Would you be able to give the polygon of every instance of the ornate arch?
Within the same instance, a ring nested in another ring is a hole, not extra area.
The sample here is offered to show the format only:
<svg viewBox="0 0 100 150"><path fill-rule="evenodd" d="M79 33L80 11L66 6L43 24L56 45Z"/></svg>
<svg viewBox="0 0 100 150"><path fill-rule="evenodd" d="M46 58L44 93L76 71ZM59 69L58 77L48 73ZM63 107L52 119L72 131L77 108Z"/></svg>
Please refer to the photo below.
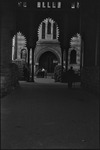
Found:
<svg viewBox="0 0 100 150"><path fill-rule="evenodd" d="M53 55L54 53L58 60L58 63L61 63L61 56L58 51L57 51L54 49L50 47L46 47L42 49L36 54L34 60L35 58L35 63L38 64L39 62L40 56L44 53L49 51L53 53Z"/></svg>
<svg viewBox="0 0 100 150"><path fill-rule="evenodd" d="M23 49L23 48L27 50L26 46L27 42L25 35L23 34L19 31L20 32L18 32L13 36L12 41L12 60L19 59L21 59L21 49Z"/></svg>

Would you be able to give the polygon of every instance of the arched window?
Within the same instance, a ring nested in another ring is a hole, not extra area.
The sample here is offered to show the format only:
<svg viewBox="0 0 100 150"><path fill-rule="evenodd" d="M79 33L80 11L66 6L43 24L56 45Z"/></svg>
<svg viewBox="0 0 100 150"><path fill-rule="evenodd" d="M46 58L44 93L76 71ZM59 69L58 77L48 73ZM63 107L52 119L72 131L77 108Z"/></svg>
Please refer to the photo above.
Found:
<svg viewBox="0 0 100 150"><path fill-rule="evenodd" d="M56 23L54 23L53 26L53 39L56 39Z"/></svg>
<svg viewBox="0 0 100 150"><path fill-rule="evenodd" d="M21 59L22 59L26 60L27 52L26 54L26 49L22 49L21 52Z"/></svg>
<svg viewBox="0 0 100 150"><path fill-rule="evenodd" d="M76 64L76 51L74 50L72 50L70 54L70 64Z"/></svg>
<svg viewBox="0 0 100 150"><path fill-rule="evenodd" d="M48 21L47 33L47 34L51 34L51 23Z"/></svg>

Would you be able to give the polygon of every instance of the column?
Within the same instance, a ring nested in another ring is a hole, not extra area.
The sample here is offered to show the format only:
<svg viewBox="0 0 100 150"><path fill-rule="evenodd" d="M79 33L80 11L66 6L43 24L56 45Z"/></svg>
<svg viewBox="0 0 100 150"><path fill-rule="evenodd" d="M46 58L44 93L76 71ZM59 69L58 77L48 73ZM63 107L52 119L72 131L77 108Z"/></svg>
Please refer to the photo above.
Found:
<svg viewBox="0 0 100 150"><path fill-rule="evenodd" d="M0 11L2 15L0 17L0 27L1 31L0 29L1 32L0 33L1 37L0 42L1 48L0 50L2 55L1 59L1 63L0 65L5 66L9 67L8 66L10 65L8 64L12 62L12 41L11 32L14 31L15 31L16 27L15 22L16 24L15 12L15 8L14 6L15 2L13 1L10 2L2 0L3 1L0 1L1 8Z"/></svg>
<svg viewBox="0 0 100 150"><path fill-rule="evenodd" d="M61 63L61 82L63 82L63 47L61 45L61 58L62 56Z"/></svg>
<svg viewBox="0 0 100 150"><path fill-rule="evenodd" d="M28 68L30 68L30 47L28 47ZM28 81L30 81L30 74L29 72Z"/></svg>
<svg viewBox="0 0 100 150"><path fill-rule="evenodd" d="M99 65L98 64L98 51L99 47L98 49L99 45L99 33L100 35L99 23L97 21L97 27L96 38L96 42L95 55L95 66Z"/></svg>

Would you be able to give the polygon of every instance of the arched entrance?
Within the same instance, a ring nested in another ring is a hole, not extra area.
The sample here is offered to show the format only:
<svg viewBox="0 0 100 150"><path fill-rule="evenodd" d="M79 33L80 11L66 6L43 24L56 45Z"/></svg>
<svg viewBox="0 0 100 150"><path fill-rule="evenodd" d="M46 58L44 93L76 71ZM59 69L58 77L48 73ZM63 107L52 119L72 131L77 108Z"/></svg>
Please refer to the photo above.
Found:
<svg viewBox="0 0 100 150"><path fill-rule="evenodd" d="M35 68L35 72L37 72L39 68L43 68L47 70L47 73L51 73L49 75L54 72L54 68L57 64L61 64L61 49L59 39L59 28L57 24L52 18L49 17L45 19L40 23L38 30L38 42L37 40L36 45L34 53L34 60Z"/></svg>
<svg viewBox="0 0 100 150"><path fill-rule="evenodd" d="M48 51L44 53L40 56L39 63L39 67L42 68L46 69L47 71L47 73L53 73L54 71L54 69L58 62L58 60L55 54L49 51Z"/></svg>

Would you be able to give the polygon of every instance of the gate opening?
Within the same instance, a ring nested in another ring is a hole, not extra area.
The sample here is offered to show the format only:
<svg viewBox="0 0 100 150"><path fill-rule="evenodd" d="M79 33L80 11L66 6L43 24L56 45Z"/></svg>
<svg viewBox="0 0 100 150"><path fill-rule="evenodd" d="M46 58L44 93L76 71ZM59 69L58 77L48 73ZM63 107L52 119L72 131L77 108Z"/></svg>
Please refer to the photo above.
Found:
<svg viewBox="0 0 100 150"><path fill-rule="evenodd" d="M47 72L48 73L53 73L54 71L55 66L59 63L58 62L56 55L49 51L44 53L40 56L39 63L39 68L44 68Z"/></svg>

